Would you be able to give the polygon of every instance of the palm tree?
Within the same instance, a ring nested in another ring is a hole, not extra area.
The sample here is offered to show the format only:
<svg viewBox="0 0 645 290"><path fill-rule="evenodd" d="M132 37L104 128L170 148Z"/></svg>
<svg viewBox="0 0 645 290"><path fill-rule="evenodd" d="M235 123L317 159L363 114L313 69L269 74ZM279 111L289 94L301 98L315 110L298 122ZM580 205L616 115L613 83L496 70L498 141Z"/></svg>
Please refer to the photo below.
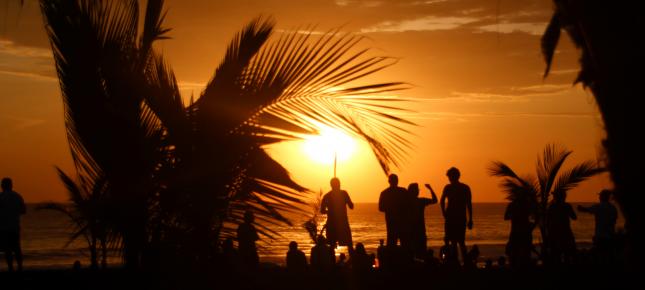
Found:
<svg viewBox="0 0 645 290"><path fill-rule="evenodd" d="M549 144L545 148L542 155L538 157L536 169L536 177L530 176L522 177L518 175L506 164L500 161L496 161L492 162L488 169L490 175L503 178L501 185L503 189L507 194L507 198L512 202L516 200L523 200L535 205L537 207L536 218L540 231L541 237L541 255L543 260L546 256L549 250L544 246L549 234L546 229L546 214L550 197L555 192L565 192L573 188L583 181L593 176L605 171L605 169L598 167L595 162L591 160L579 163L570 169L560 173L560 170L567 158L571 155L572 151L553 144Z"/></svg>
<svg viewBox="0 0 645 290"><path fill-rule="evenodd" d="M191 263L209 261L219 239L233 235L235 226L241 222L244 210L254 210L260 231L267 236L277 234L270 229L270 224L290 222L284 217L284 211L297 211L307 190L292 180L287 170L269 156L263 148L267 145L316 133L320 124L340 129L369 142L385 174L401 161L410 145L404 136L409 132L403 127L414 124L393 115L401 109L392 105L397 99L378 94L406 88L405 84L396 82L352 86L355 81L392 65L396 61L386 57L370 56L369 51L355 49L362 38L332 31L319 37L295 32L284 34L276 41L269 42L274 26L273 21L259 18L249 23L232 41L221 64L199 98L186 104L181 96L173 72L152 48L155 41L166 38L167 29L163 27L163 1L148 1L142 34L138 36L138 1L40 1L58 72L65 108L68 137L79 178L86 181L105 178L108 195L106 209L110 223L122 241L126 265L137 267L140 261L162 249Z"/></svg>
<svg viewBox="0 0 645 290"><path fill-rule="evenodd" d="M99 253L101 259L100 264L102 268L107 268L107 260L108 244L110 240L109 227L104 223L108 222L105 211L106 184L104 179L99 180L93 184L86 184L80 185L67 175L61 170L57 168L58 173L68 192L70 199L70 206L58 203L44 203L37 208L57 211L69 217L72 222L74 227L74 231L66 245L67 246L82 236L87 243L90 254L90 260L91 268L99 269Z"/></svg>
<svg viewBox="0 0 645 290"><path fill-rule="evenodd" d="M642 70L645 65L645 58L643 52L645 45L642 40L642 20L645 13L643 3L639 1L622 1L607 3L600 1L568 0L554 0L555 10L550 22L542 38L542 49L547 65L544 77L548 75L550 67L560 36L560 31L564 29L581 53L580 61L581 67L576 82L580 82L593 93L603 119L606 136L603 144L608 160L608 166L615 188L615 196L625 218L628 241L628 250L632 266L642 270L645 253L641 246L645 241L645 225L638 192L642 191L642 186L639 181L641 168L645 161L645 140L637 134L643 131L642 113L640 105Z"/></svg>

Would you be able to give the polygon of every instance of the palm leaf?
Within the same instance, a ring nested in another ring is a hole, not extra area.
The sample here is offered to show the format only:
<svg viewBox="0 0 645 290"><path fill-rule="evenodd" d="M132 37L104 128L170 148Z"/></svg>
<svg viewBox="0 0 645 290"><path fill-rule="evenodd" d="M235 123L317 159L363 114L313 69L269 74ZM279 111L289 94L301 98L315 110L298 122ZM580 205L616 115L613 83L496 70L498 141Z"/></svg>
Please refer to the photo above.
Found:
<svg viewBox="0 0 645 290"><path fill-rule="evenodd" d="M560 169L572 151L568 150L561 146L553 144L548 144L545 148L541 157L538 157L537 164L537 174L540 190L543 194L548 195L551 191L553 184Z"/></svg>
<svg viewBox="0 0 645 290"><path fill-rule="evenodd" d="M590 161L585 161L562 173L559 177L554 185L553 192L565 192L573 188L583 181L591 177L606 171L606 169L597 166L596 162Z"/></svg>
<svg viewBox="0 0 645 290"><path fill-rule="evenodd" d="M560 14L556 12L553 15L541 39L541 44L542 54L544 57L546 64L544 75L545 79L549 74L554 54L560 37L561 25Z"/></svg>

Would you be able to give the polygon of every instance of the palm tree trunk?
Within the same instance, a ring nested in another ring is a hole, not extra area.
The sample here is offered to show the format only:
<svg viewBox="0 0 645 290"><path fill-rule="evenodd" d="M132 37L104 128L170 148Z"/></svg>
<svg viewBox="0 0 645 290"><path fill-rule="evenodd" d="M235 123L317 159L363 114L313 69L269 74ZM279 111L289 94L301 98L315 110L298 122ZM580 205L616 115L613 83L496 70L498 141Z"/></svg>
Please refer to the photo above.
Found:
<svg viewBox="0 0 645 290"><path fill-rule="evenodd" d="M642 79L645 67L644 44L642 40L642 21L645 17L645 4L640 1L619 1L619 3L605 3L601 1L580 1L560 1L572 15L573 23L584 39L583 45L590 58L589 84L602 115L607 135L603 143L608 159L608 165L615 188L616 197L625 218L628 243L626 257L631 260L629 264L633 270L643 269L644 252L642 247L645 243L643 236L645 231L642 206L639 200L644 187L639 182L642 177L642 169L645 164L645 140L640 136L643 132L643 112L641 103L643 98Z"/></svg>

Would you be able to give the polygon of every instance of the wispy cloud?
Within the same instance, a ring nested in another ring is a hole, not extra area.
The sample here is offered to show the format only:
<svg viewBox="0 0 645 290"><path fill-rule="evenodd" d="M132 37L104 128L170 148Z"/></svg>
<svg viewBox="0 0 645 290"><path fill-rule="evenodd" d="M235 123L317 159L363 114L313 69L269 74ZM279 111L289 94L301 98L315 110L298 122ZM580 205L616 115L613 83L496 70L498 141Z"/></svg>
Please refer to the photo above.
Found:
<svg viewBox="0 0 645 290"><path fill-rule="evenodd" d="M26 129L32 127L38 126L46 122L45 120L39 119L20 117L9 115L0 115L0 124L3 123L2 120L6 121L8 123L7 128L14 131L18 131Z"/></svg>
<svg viewBox="0 0 645 290"><path fill-rule="evenodd" d="M34 79L39 80L55 80L55 74L52 54L50 50L43 48L19 45L10 40L0 39L0 74Z"/></svg>
<svg viewBox="0 0 645 290"><path fill-rule="evenodd" d="M479 32L490 32L507 34L512 33L526 33L532 35L542 35L546 28L547 24L546 22L524 23L515 23L505 22L503 23L486 25L478 27Z"/></svg>
<svg viewBox="0 0 645 290"><path fill-rule="evenodd" d="M370 0L335 0L335 4L339 6L346 6L355 5L363 7L376 7L380 6L384 4L384 1Z"/></svg>
<svg viewBox="0 0 645 290"><path fill-rule="evenodd" d="M411 119L422 120L447 121L452 121L465 122L475 118L506 118L510 117L527 118L571 118L596 119L600 117L599 113L573 112L493 112L495 111L487 112L466 113L458 112L438 111L436 112L423 112L403 113L398 115Z"/></svg>
<svg viewBox="0 0 645 290"><path fill-rule="evenodd" d="M380 32L394 32L417 31L424 31L447 30L456 28L462 25L478 21L478 18L471 17L449 16L451 17L430 16L426 16L421 18L398 21L384 21L373 26L361 29L361 32L365 33Z"/></svg>

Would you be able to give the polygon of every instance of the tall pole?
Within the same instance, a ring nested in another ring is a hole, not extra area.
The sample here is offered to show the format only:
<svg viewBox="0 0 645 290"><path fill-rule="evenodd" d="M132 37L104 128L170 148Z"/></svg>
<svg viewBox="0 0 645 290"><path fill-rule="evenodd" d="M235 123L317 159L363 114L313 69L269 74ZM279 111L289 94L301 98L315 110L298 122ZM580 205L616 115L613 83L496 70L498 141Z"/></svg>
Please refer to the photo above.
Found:
<svg viewBox="0 0 645 290"><path fill-rule="evenodd" d="M335 152L334 155L334 166L333 171L334 175L332 176L336 177L337 161L337 152Z"/></svg>

